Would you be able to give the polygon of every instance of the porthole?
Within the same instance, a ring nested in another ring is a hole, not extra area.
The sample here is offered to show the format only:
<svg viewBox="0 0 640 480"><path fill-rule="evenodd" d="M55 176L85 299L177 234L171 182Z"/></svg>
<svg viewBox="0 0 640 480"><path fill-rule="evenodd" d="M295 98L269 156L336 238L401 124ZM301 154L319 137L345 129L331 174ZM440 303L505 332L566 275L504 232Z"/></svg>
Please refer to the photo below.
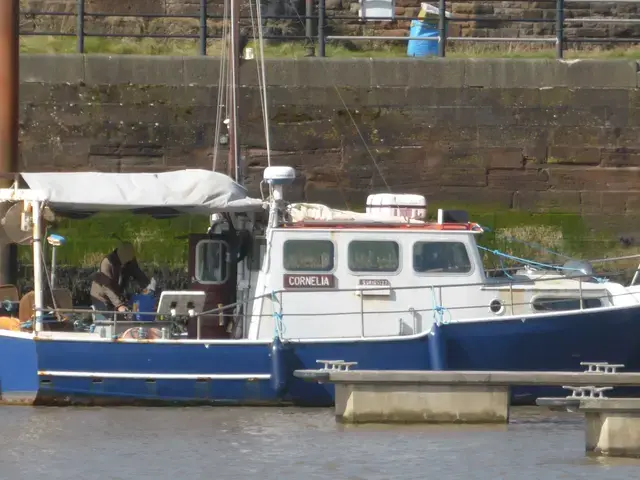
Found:
<svg viewBox="0 0 640 480"><path fill-rule="evenodd" d="M503 313L505 309L503 304L501 300L495 299L490 302L489 309L493 314L499 315Z"/></svg>

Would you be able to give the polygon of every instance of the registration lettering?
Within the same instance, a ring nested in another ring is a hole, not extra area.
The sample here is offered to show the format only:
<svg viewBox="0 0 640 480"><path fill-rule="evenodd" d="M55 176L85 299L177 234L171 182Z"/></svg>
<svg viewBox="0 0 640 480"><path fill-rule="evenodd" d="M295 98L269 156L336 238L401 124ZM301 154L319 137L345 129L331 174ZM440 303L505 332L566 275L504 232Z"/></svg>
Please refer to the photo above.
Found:
<svg viewBox="0 0 640 480"><path fill-rule="evenodd" d="M359 281L359 285L362 286L370 286L387 287L391 286L389 280L385 279L360 279Z"/></svg>
<svg viewBox="0 0 640 480"><path fill-rule="evenodd" d="M308 288L334 288L335 284L335 276L328 274L285 274L283 279L284 287L285 289Z"/></svg>

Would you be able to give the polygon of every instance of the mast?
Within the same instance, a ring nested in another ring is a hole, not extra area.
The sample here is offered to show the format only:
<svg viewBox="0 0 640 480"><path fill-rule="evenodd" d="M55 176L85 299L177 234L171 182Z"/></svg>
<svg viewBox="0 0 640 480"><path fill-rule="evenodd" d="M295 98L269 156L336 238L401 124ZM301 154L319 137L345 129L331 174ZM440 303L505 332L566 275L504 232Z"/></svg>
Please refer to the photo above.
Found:
<svg viewBox="0 0 640 480"><path fill-rule="evenodd" d="M236 182L241 183L240 152L238 137L238 86L239 82L240 50L240 0L230 0L230 25L229 60L229 73L228 84L230 87L230 94L227 101L230 107L229 112L229 146L228 175L236 180Z"/></svg>

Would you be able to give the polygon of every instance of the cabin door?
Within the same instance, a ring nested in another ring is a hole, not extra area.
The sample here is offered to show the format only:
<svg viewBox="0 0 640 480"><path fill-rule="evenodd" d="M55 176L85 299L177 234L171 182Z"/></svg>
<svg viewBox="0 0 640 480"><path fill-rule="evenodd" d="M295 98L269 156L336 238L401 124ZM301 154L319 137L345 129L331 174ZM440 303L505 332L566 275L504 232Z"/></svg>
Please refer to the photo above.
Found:
<svg viewBox="0 0 640 480"><path fill-rule="evenodd" d="M219 234L189 234L189 255L188 270L191 289L204 291L206 295L204 309L205 311L217 308L220 304L227 305L235 303L237 290L237 238L233 233L224 232ZM230 308L222 322L219 315L201 316L201 338L229 338L227 326L234 308ZM197 324L195 320L189 322L188 330L189 338L197 338Z"/></svg>

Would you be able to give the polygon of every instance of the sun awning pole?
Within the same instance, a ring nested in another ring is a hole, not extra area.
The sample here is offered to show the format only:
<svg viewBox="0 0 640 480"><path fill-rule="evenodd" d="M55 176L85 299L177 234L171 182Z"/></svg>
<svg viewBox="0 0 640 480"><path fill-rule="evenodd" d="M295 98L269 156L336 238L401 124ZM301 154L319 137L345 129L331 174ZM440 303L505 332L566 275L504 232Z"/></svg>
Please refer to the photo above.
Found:
<svg viewBox="0 0 640 480"><path fill-rule="evenodd" d="M33 251L34 281L35 309L36 318L34 331L38 332L42 331L43 303L43 267L41 218L41 202L37 201L31 201L32 211L33 235Z"/></svg>

